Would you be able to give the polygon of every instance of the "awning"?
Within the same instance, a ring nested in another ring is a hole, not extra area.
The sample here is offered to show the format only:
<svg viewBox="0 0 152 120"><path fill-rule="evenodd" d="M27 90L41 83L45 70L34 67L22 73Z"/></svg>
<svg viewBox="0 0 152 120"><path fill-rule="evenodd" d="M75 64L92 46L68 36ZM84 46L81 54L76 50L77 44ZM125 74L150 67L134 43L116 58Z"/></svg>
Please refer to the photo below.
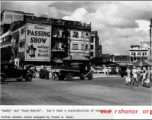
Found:
<svg viewBox="0 0 152 120"><path fill-rule="evenodd" d="M12 34L11 31L9 31L0 36L0 40L5 37Z"/></svg>
<svg viewBox="0 0 152 120"><path fill-rule="evenodd" d="M0 46L0 48L4 48L10 46L12 46L12 44L8 44Z"/></svg>
<svg viewBox="0 0 152 120"><path fill-rule="evenodd" d="M118 65L117 63L109 61L105 62L104 62L101 64L108 65L115 65L113 66Z"/></svg>
<svg viewBox="0 0 152 120"><path fill-rule="evenodd" d="M58 60L52 60L56 63L62 63L64 62L60 59L56 59Z"/></svg>
<svg viewBox="0 0 152 120"><path fill-rule="evenodd" d="M145 60L145 62L151 66L152 66L152 62L149 61L151 60Z"/></svg>
<svg viewBox="0 0 152 120"><path fill-rule="evenodd" d="M63 59L64 62L64 60L66 61L69 60L67 61L72 60L78 61L76 60L81 61L89 61L89 59L83 56L76 54L74 55L72 55L67 57Z"/></svg>
<svg viewBox="0 0 152 120"><path fill-rule="evenodd" d="M146 62L142 60L138 60L137 62L133 63L134 66L138 66L141 67L145 66L149 66L151 65Z"/></svg>

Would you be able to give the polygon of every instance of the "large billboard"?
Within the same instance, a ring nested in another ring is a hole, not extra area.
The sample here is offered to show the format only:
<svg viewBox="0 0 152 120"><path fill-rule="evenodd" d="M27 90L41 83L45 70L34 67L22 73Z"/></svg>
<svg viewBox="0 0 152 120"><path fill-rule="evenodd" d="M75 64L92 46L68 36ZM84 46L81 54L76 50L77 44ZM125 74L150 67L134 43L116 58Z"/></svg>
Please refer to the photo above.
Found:
<svg viewBox="0 0 152 120"><path fill-rule="evenodd" d="M52 27L50 26L34 24L27 24L26 35L25 57L25 60L28 61L50 61L51 57L51 35Z"/></svg>

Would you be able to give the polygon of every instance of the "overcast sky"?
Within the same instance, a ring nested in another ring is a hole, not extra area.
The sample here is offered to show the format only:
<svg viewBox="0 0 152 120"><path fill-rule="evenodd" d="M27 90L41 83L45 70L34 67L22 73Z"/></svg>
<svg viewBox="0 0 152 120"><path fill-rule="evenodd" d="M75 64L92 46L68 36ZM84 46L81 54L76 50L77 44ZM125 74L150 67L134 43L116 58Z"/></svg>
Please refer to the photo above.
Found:
<svg viewBox="0 0 152 120"><path fill-rule="evenodd" d="M48 1L44 2L38 1L30 1L22 2L16 1L18 2L3 2L2 5L2 10L5 9L19 10L25 12L34 13L37 17L41 14L46 14L50 17L56 18L60 18L70 20L75 20L84 22L89 23L91 22L93 31L98 31L101 45L102 43L103 49L103 53L118 54L129 54L129 49L130 45L137 44L141 45L140 44L141 41L148 41L150 40L149 33L150 18L152 18L152 2L150 1L120 1L122 2L116 1L109 1L111 2L105 1L106 2L100 1L92 1L88 2L74 1L63 1L59 2Z"/></svg>

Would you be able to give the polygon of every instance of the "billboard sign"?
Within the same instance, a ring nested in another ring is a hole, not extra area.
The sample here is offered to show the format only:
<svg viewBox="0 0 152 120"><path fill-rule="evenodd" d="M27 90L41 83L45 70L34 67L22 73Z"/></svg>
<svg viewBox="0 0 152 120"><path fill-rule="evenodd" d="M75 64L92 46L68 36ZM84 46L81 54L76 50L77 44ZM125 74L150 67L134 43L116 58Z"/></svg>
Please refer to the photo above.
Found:
<svg viewBox="0 0 152 120"><path fill-rule="evenodd" d="M26 47L25 54L25 60L28 61L50 61L51 57L51 26L42 25L34 24L27 24L26 35L26 44L25 49Z"/></svg>

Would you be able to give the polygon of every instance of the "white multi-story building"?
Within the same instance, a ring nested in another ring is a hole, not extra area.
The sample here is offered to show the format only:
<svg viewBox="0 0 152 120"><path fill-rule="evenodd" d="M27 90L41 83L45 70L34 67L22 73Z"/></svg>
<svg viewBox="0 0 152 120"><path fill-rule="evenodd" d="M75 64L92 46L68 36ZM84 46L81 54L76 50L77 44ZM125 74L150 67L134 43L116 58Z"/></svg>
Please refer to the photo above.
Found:
<svg viewBox="0 0 152 120"><path fill-rule="evenodd" d="M78 54L86 57L90 57L90 33L89 31L85 31L71 30L70 35L70 53L71 55Z"/></svg>
<svg viewBox="0 0 152 120"><path fill-rule="evenodd" d="M132 62L142 59L140 60L144 60L148 58L149 54L149 49L150 48L139 45L131 45L130 48L129 53L130 51L130 58Z"/></svg>
<svg viewBox="0 0 152 120"><path fill-rule="evenodd" d="M102 47L103 46L99 45L99 39L98 32L96 31L91 31L91 40L90 45L91 43L90 48L90 56L91 58L96 57L100 57L102 54Z"/></svg>

